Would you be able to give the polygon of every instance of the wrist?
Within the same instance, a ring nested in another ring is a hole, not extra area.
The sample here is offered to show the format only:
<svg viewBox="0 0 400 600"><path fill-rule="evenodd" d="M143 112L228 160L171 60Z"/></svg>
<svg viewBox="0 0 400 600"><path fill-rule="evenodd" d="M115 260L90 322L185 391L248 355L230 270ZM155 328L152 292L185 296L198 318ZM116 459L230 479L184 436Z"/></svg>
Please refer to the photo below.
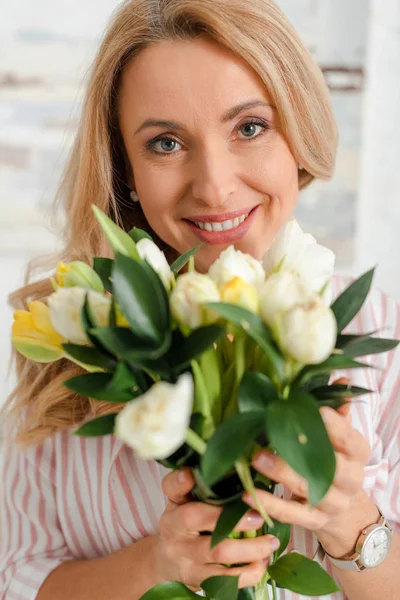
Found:
<svg viewBox="0 0 400 600"><path fill-rule="evenodd" d="M327 553L336 558L343 558L354 554L357 541L363 529L378 521L380 516L377 508L364 492L363 492L355 498L347 512L342 514L338 518L331 521L326 527L316 532L319 542Z"/></svg>

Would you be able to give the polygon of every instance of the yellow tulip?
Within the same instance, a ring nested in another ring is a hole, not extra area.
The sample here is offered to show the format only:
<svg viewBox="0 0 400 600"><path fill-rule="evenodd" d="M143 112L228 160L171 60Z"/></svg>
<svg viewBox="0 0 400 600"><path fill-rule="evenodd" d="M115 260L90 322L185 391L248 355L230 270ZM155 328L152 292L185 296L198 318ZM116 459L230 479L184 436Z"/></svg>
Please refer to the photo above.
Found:
<svg viewBox="0 0 400 600"><path fill-rule="evenodd" d="M63 357L64 353L62 345L68 341L57 332L50 321L49 312L49 308L43 302L33 301L28 304L29 311L21 310L17 310L14 314L14 321L12 327L12 342L17 351L27 358L34 361L46 363L55 361Z"/></svg>
<svg viewBox="0 0 400 600"><path fill-rule="evenodd" d="M232 279L220 287L221 301L224 302L240 306L254 313L258 313L259 309L259 296L255 286L246 282L240 277L237 276Z"/></svg>
<svg viewBox="0 0 400 600"><path fill-rule="evenodd" d="M104 293L104 287L98 274L87 264L81 261L74 261L66 265L64 262L59 262L56 272L56 282L59 287L81 287L85 289L91 289L100 293Z"/></svg>

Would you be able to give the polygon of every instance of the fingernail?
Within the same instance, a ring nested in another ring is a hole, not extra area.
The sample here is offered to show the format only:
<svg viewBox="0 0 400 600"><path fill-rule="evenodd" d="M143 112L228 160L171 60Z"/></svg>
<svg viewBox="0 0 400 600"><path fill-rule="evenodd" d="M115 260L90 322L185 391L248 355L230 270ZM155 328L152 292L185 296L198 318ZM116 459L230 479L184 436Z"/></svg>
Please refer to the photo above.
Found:
<svg viewBox="0 0 400 600"><path fill-rule="evenodd" d="M177 480L179 484L184 484L186 479L186 475L185 471L181 470L178 473Z"/></svg>
<svg viewBox="0 0 400 600"><path fill-rule="evenodd" d="M250 512L247 516L247 523L256 529L257 529L263 525L264 521L260 515L258 513L254 512Z"/></svg>
<svg viewBox="0 0 400 600"><path fill-rule="evenodd" d="M276 551L280 546L280 542L278 538L274 537L272 537L271 540L271 546L273 551Z"/></svg>
<svg viewBox="0 0 400 600"><path fill-rule="evenodd" d="M321 416L324 422L324 423L328 423L331 421L332 415L330 409L326 409L326 411L323 407L321 410Z"/></svg>
<svg viewBox="0 0 400 600"><path fill-rule="evenodd" d="M267 453L263 452L262 452L255 458L254 463L254 465L265 470L269 470L273 468L275 463L274 458L274 457Z"/></svg>

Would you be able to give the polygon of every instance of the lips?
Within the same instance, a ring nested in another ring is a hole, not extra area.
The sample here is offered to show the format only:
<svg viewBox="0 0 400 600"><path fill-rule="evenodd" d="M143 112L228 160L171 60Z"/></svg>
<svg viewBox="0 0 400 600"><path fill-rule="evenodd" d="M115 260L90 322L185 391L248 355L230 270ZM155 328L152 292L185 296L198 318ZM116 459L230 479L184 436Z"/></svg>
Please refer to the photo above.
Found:
<svg viewBox="0 0 400 600"><path fill-rule="evenodd" d="M198 216L188 219L183 219L199 239L203 242L214 245L220 245L232 243L239 241L247 232L251 225L258 211L259 206L252 209L246 209L230 213L226 213L222 215L214 215ZM234 221L239 218L239 224L231 228L219 231L208 230L200 227L195 223L214 224L221 224L221 228L228 221ZM240 216L245 218L240 224Z"/></svg>

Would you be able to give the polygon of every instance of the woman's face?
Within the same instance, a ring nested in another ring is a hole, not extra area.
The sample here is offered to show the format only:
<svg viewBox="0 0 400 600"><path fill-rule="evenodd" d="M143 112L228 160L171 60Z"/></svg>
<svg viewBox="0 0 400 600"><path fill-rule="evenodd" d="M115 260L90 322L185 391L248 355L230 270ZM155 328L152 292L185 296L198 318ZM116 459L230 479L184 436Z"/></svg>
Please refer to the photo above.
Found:
<svg viewBox="0 0 400 600"><path fill-rule="evenodd" d="M125 68L122 79L120 101L120 126L133 174L131 184L136 190L147 221L157 235L181 254L201 242L205 242L196 256L196 269L205 272L226 246L233 244L238 249L260 259L279 230L292 214L298 200L298 166L280 130L277 111L273 106L263 83L255 72L239 59L209 39L200 38L189 41L165 41L142 50Z"/></svg>

